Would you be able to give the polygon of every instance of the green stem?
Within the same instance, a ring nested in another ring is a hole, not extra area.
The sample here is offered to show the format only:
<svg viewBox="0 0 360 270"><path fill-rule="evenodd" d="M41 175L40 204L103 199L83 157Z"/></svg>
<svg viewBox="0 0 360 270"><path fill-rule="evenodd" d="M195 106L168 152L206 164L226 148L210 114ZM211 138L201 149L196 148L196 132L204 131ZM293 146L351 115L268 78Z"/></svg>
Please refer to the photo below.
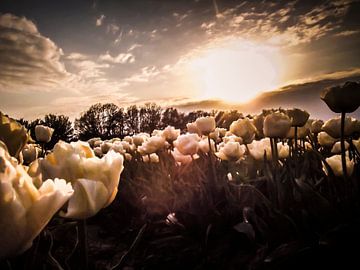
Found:
<svg viewBox="0 0 360 270"><path fill-rule="evenodd" d="M340 139L341 147L341 157L343 173L345 178L347 178L346 160L345 155L345 141L344 137L345 123L345 112L342 112L341 115L341 141Z"/></svg>

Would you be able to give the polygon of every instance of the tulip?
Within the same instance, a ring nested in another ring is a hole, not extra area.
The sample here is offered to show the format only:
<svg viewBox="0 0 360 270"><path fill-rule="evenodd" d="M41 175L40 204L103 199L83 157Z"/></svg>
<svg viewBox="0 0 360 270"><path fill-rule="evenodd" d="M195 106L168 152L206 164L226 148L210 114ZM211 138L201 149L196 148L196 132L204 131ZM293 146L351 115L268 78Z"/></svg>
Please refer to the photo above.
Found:
<svg viewBox="0 0 360 270"><path fill-rule="evenodd" d="M203 135L207 135L211 132L215 130L216 127L215 118L211 116L207 116L205 117L201 117L196 119L195 123L198 128Z"/></svg>
<svg viewBox="0 0 360 270"><path fill-rule="evenodd" d="M331 153L336 154L341 154L341 142L339 141L335 143L334 144L331 150ZM345 150L348 150L349 146L350 146L348 142L345 142Z"/></svg>
<svg viewBox="0 0 360 270"><path fill-rule="evenodd" d="M21 151L28 141L30 137L28 134L26 129L20 124L14 120L6 116L0 112L0 140L4 142L6 145L9 152L11 156L13 156L17 158Z"/></svg>
<svg viewBox="0 0 360 270"><path fill-rule="evenodd" d="M187 123L186 126L189 134L190 133L201 135L201 131L200 130L195 122L191 122L193 123Z"/></svg>
<svg viewBox="0 0 360 270"><path fill-rule="evenodd" d="M200 138L199 137L197 134L193 134L187 133L189 134L184 134L179 136L174 142L174 145L181 154L186 155L193 155L197 153L198 151Z"/></svg>
<svg viewBox="0 0 360 270"><path fill-rule="evenodd" d="M239 120L233 122L230 126L230 132L237 136L241 137L243 140L243 144L248 144L252 142L255 137L257 130L256 128L247 117L244 119L237 119Z"/></svg>
<svg viewBox="0 0 360 270"><path fill-rule="evenodd" d="M286 110L286 114L287 114L291 121L291 126L295 127L299 127L304 126L309 118L309 113L304 110L299 109L297 108L293 108L295 109Z"/></svg>
<svg viewBox="0 0 360 270"><path fill-rule="evenodd" d="M142 145L143 142L150 138L149 134L145 133L140 133L133 136L133 143L137 146L138 146Z"/></svg>
<svg viewBox="0 0 360 270"><path fill-rule="evenodd" d="M32 162L36 159L37 159L38 155L38 148L33 144L26 144L23 149L22 152L23 157L26 164L30 164Z"/></svg>
<svg viewBox="0 0 360 270"><path fill-rule="evenodd" d="M101 138L97 137L96 138L92 138L87 141L92 148L97 147L95 146L99 146L94 144L98 141L101 141Z"/></svg>
<svg viewBox="0 0 360 270"><path fill-rule="evenodd" d="M320 145L324 147L332 147L335 142L338 140L332 137L327 133L323 131L319 133L318 134L317 138Z"/></svg>
<svg viewBox="0 0 360 270"><path fill-rule="evenodd" d="M246 148L244 145L240 145L239 143L229 141L231 142L226 143L223 147L220 148L219 152L216 153L216 156L223 160L237 161L238 160L243 156L246 150Z"/></svg>
<svg viewBox="0 0 360 270"><path fill-rule="evenodd" d="M196 155L185 155L180 152L177 148L174 148L174 149L171 153L176 162L185 165L183 164L187 164L191 162L193 161L191 160L198 158L199 156L195 154Z"/></svg>
<svg viewBox="0 0 360 270"><path fill-rule="evenodd" d="M161 136L164 137L167 142L171 143L175 140L177 139L177 138L180 134L180 129L176 129L172 126L168 126L162 131Z"/></svg>
<svg viewBox="0 0 360 270"><path fill-rule="evenodd" d="M102 153L105 154L112 148L112 143L108 141L104 141L100 146Z"/></svg>
<svg viewBox="0 0 360 270"><path fill-rule="evenodd" d="M278 112L274 112L266 116L264 120L264 126L263 131L265 136L272 138L285 138L289 131L291 127L291 121L289 117L283 113Z"/></svg>
<svg viewBox="0 0 360 270"><path fill-rule="evenodd" d="M223 137L223 142L226 143L230 141L232 141L237 142L241 144L243 143L243 139L242 138L235 135L230 135L228 134L227 136Z"/></svg>
<svg viewBox="0 0 360 270"><path fill-rule="evenodd" d="M202 151L204 153L208 153L210 149L208 139L205 138L207 137L203 138L199 141L199 147L200 151ZM213 152L215 152L215 142L211 139L210 138L211 150Z"/></svg>
<svg viewBox="0 0 360 270"><path fill-rule="evenodd" d="M51 128L43 125L38 125L36 126L35 127L35 135L38 142L45 143L50 142L52 135L54 131L55 130Z"/></svg>
<svg viewBox="0 0 360 270"><path fill-rule="evenodd" d="M334 155L334 156L327 158L326 159L327 164L328 163L331 168L333 172L336 176L343 176L345 172L342 167L342 156L340 155ZM350 175L352 174L354 167L354 161L349 159L347 155L345 159L346 163L346 172ZM323 168L326 174L328 174L327 168L324 165L324 168Z"/></svg>
<svg viewBox="0 0 360 270"><path fill-rule="evenodd" d="M321 98L328 106L333 112L341 113L340 136L341 148L342 166L345 178L347 177L345 151L345 147L346 125L346 118L345 120L346 113L350 113L355 111L360 105L360 84L357 82L347 82L343 85L335 86L327 89L321 94ZM334 135L330 133L331 136L338 137Z"/></svg>
<svg viewBox="0 0 360 270"><path fill-rule="evenodd" d="M316 120L312 121L312 122L310 126L310 131L315 134L317 134L321 132L322 131L322 127L324 123L322 120Z"/></svg>
<svg viewBox="0 0 360 270"><path fill-rule="evenodd" d="M165 140L163 137L159 136L154 136L145 141L144 141L142 145L138 147L138 150L142 155L155 153L156 152L165 147Z"/></svg>
<svg viewBox="0 0 360 270"><path fill-rule="evenodd" d="M321 94L321 98L328 106L333 112L340 113L351 113L355 111L360 105L360 84L357 82L346 82L345 84L331 87L324 90Z"/></svg>
<svg viewBox="0 0 360 270"><path fill-rule="evenodd" d="M261 138L262 137L264 136L263 132L264 116L263 114L258 114L260 115L255 115L252 120L252 122L256 128L258 132L258 134Z"/></svg>
<svg viewBox="0 0 360 270"><path fill-rule="evenodd" d="M110 204L114 199L117 193L118 186L120 175L123 169L123 156L111 150L101 158L96 157L93 151L87 143L79 141L68 144L60 140L54 147L53 152L47 155L44 159L40 160L40 168L43 179L59 177L73 184L74 190L74 195L70 198L66 213L61 211L61 215L68 218L83 219L93 216L100 210Z"/></svg>
<svg viewBox="0 0 360 270"><path fill-rule="evenodd" d="M322 130L326 132L330 135L335 138L340 138L341 136L341 117L336 117L326 121L322 127ZM344 120L344 136L349 136L355 131L356 123L356 119L350 117L346 117Z"/></svg>
<svg viewBox="0 0 360 270"><path fill-rule="evenodd" d="M39 189L33 183L33 181L21 165L17 163L16 159L12 158L7 151L6 147L0 140L0 229L1 233L0 250L0 259L20 254L32 246L32 242L48 223L52 217L65 203L73 194L73 190L70 183L66 184L65 180L57 179L52 180L48 179L41 184Z"/></svg>
<svg viewBox="0 0 360 270"><path fill-rule="evenodd" d="M134 143L133 142L133 138L129 136L125 136L122 141L126 142L130 144Z"/></svg>

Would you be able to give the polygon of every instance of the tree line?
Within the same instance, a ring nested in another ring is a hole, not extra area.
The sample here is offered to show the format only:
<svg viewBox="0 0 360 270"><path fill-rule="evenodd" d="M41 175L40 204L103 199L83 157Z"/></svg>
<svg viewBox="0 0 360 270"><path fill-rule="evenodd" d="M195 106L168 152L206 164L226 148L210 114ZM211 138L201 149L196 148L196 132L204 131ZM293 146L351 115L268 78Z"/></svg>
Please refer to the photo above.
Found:
<svg viewBox="0 0 360 270"><path fill-rule="evenodd" d="M195 121L198 117L211 115L216 117L217 125L219 127L229 128L230 124L242 116L242 114L236 110L226 111L214 111L209 112L201 110L198 110L185 113L180 111L173 107L164 108L154 103L147 103L141 106L133 105L123 108L111 103L102 104L98 103L93 105L72 123L68 116L49 114L42 119L38 118L33 121L29 121L22 119L17 120L22 124L30 131L32 138L35 138L35 126L41 124L53 128L54 132L51 141L44 146L48 149L52 149L56 142L60 140L68 142L74 140L87 140L91 138L98 137L104 140L116 137L122 138L128 135L133 135L137 133L144 132L150 133L156 129L162 129L169 125L174 127L183 131L186 129L186 124Z"/></svg>

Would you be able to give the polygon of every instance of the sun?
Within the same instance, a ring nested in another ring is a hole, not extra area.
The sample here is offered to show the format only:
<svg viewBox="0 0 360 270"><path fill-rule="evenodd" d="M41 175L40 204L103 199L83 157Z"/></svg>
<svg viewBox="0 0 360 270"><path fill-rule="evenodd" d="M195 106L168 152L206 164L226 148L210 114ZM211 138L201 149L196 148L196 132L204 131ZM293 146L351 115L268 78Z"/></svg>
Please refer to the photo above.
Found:
<svg viewBox="0 0 360 270"><path fill-rule="evenodd" d="M271 90L277 87L279 83L280 68L281 64L279 51L275 48L241 40L233 40L203 51L196 57L190 61L189 67L191 72L191 76L199 94L199 98L206 99L221 99L229 102L240 103L245 103L256 97L260 93L267 90Z"/></svg>

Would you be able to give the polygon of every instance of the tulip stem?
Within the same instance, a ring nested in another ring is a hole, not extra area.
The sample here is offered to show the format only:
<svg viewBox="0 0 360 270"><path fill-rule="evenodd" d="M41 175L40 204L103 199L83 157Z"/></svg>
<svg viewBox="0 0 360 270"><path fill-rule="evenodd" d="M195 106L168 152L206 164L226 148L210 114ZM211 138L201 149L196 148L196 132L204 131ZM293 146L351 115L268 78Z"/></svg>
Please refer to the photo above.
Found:
<svg viewBox="0 0 360 270"><path fill-rule="evenodd" d="M88 247L87 230L86 219L85 219L78 221L79 235L80 248L82 263L82 267L81 269L87 270L88 268L89 263L88 262Z"/></svg>
<svg viewBox="0 0 360 270"><path fill-rule="evenodd" d="M345 141L344 137L345 123L345 112L342 112L341 115L341 138L340 142L341 146L341 157L343 173L345 178L347 178L346 160L345 155Z"/></svg>

